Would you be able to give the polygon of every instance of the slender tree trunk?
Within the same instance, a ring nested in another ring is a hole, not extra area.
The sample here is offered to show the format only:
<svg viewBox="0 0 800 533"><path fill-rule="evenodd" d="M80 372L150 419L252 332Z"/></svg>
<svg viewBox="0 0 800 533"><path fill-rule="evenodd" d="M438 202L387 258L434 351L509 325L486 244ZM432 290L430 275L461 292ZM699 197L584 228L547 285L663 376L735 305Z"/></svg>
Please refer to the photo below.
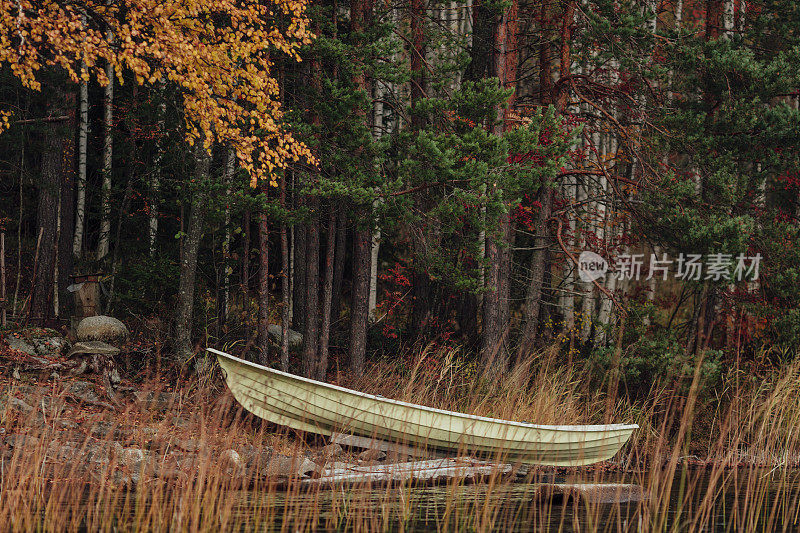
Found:
<svg viewBox="0 0 800 533"><path fill-rule="evenodd" d="M164 91L164 82L160 84L160 101L157 113L157 121L158 139L156 145L156 153L152 170L149 191L150 196L149 201L148 239L149 245L149 255L151 258L155 256L159 221L159 210L161 179L164 155L164 146L166 133L165 128L166 103Z"/></svg>
<svg viewBox="0 0 800 533"><path fill-rule="evenodd" d="M221 314L223 323L227 325L230 308L230 275L232 271L230 264L230 251L232 238L231 225L231 207L230 200L232 197L232 182L235 169L235 153L234 149L229 147L226 153L226 160L223 178L226 192L226 198L224 210L224 234L222 244L223 268L222 287L223 291L222 296L222 304Z"/></svg>
<svg viewBox="0 0 800 533"><path fill-rule="evenodd" d="M732 34L735 27L735 21L734 17L735 9L735 4L734 0L724 0L723 11L723 23L724 35L729 38Z"/></svg>
<svg viewBox="0 0 800 533"><path fill-rule="evenodd" d="M505 269L503 264L505 260L503 246L508 246L510 234L510 225L508 214L501 214L499 223L500 227L498 236L487 238L487 260L489 265L487 279L487 290L484 296L483 319L483 333L480 351L480 357L485 369L493 373L501 373L508 367L508 357L506 350L508 331L508 324L503 321L508 314L503 308L508 306L508 302L503 300L503 295L506 291L504 285L509 281L503 279Z"/></svg>
<svg viewBox="0 0 800 533"><path fill-rule="evenodd" d="M267 212L265 207L259 214L259 272L258 295L258 322L257 327L258 339L259 363L266 365L268 361L269 339L269 267L269 221ZM261 190L266 199L268 192L268 183L265 179L261 185Z"/></svg>
<svg viewBox="0 0 800 533"><path fill-rule="evenodd" d="M307 249L306 241L307 227L305 224L298 224L294 226L295 243L294 248L293 292L293 305L292 326L295 330L304 331L307 313L305 302L306 290L306 277L307 259L306 255Z"/></svg>
<svg viewBox="0 0 800 533"><path fill-rule="evenodd" d="M564 273L563 291L560 298L560 306L563 318L563 330L569 333L570 338L574 337L575 317L574 309L575 305L575 290L576 270L573 264L569 263L565 264L563 269ZM566 179L564 185L564 194L567 205L574 205L576 201L577 176L571 176ZM572 208L567 213L569 235L567 241L569 247L574 248L575 234L577 227L577 216Z"/></svg>
<svg viewBox="0 0 800 533"><path fill-rule="evenodd" d="M548 244L548 235L547 222L552 214L553 190L549 185L543 185L539 197L540 207L536 219L537 234L534 240L534 250L532 256L530 268L530 278L525 301L523 320L523 327L517 353L517 360L522 361L533 352L537 335L542 297L542 288L545 275L545 262L546 252L545 248Z"/></svg>
<svg viewBox="0 0 800 533"><path fill-rule="evenodd" d="M378 262L381 240L381 228L376 226L373 233L371 244L371 262L370 279L369 302L369 314L370 320L374 322L377 318L375 314L377 303L377 284L379 260ZM378 83L373 83L373 100L374 104L373 109L373 116L372 139L378 140L384 135L384 108L383 101L385 97L385 87ZM373 209L375 212L382 202L380 197L373 202Z"/></svg>
<svg viewBox="0 0 800 533"><path fill-rule="evenodd" d="M135 163L130 163L127 168L126 185L122 200L121 206L118 211L116 231L114 240L115 244L121 242L121 235L124 224L129 218L131 202L133 195L133 181L136 174L135 167ZM115 289L116 276L120 266L120 247L115 246L112 255L112 262L111 275L109 287L109 296L106 304L104 313L111 315L116 296ZM131 161L137 161L137 146L133 137L131 140L132 151L129 155Z"/></svg>
<svg viewBox="0 0 800 533"><path fill-rule="evenodd" d="M17 258L15 286L12 308L12 313L16 314L18 305L19 293L22 277L22 235L24 208L24 180L25 156L26 138L23 134L20 150L19 169L19 186L18 190L19 214L17 232Z"/></svg>
<svg viewBox="0 0 800 533"><path fill-rule="evenodd" d="M410 53L411 59L411 123L413 131L419 131L425 126L425 115L416 107L425 96L425 71L424 67L426 51L425 46L425 35L424 26L426 14L425 0L411 0L411 49Z"/></svg>
<svg viewBox="0 0 800 533"><path fill-rule="evenodd" d="M343 280L345 268L347 233L347 227L346 223L347 219L346 209L340 205L338 208L336 239L336 248L334 256L334 272L332 296L331 311L331 323L335 324L339 318L341 311L341 301Z"/></svg>
<svg viewBox="0 0 800 533"><path fill-rule="evenodd" d="M489 66L489 62L491 57L492 37L497 22L486 0L475 0L471 9L472 15L471 33L472 39L470 53L470 62L464 74L464 81L478 81L486 76Z"/></svg>
<svg viewBox="0 0 800 533"><path fill-rule="evenodd" d="M365 359L367 324L369 318L368 307L369 285L371 231L357 226L354 232L353 272L353 279L349 357L351 372L357 377L363 375ZM367 211L366 207L361 210Z"/></svg>
<svg viewBox="0 0 800 533"><path fill-rule="evenodd" d="M75 177L74 166L75 155L73 138L71 134L74 130L75 120L69 120L64 142L63 160L64 160L59 198L60 204L59 208L58 269L56 292L58 299L58 305L56 311L59 317L68 317L71 309L71 293L67 290L73 270L74 234ZM68 114L74 119L74 99L74 93L69 93L67 100L69 112Z"/></svg>
<svg viewBox="0 0 800 533"><path fill-rule="evenodd" d="M249 208L244 212L243 221L242 260L241 282L242 302L242 311L245 318L249 315L250 276L250 267L249 263L251 243L251 214Z"/></svg>
<svg viewBox="0 0 800 533"><path fill-rule="evenodd" d="M291 298L290 275L290 251L288 243L288 234L286 222L282 222L280 228L282 269L281 270L282 311L281 316L281 369L285 372L289 370L289 323L291 319ZM282 207L286 208L286 174L285 171L280 183L280 202Z"/></svg>
<svg viewBox="0 0 800 533"><path fill-rule="evenodd" d="M738 24L738 28L740 32L744 32L745 28L747 7L747 0L740 0L739 3Z"/></svg>
<svg viewBox="0 0 800 533"><path fill-rule="evenodd" d="M79 259L82 255L85 224L85 203L87 168L87 153L89 118L88 113L88 83L84 81L80 84L79 95L79 119L78 142L78 165L74 233L72 252L74 257ZM83 61L81 67L85 68ZM85 25L85 15L83 19Z"/></svg>
<svg viewBox="0 0 800 533"><path fill-rule="evenodd" d="M319 353L318 364L315 379L320 380L325 380L327 372L331 317L331 312L334 272L334 258L337 236L336 219L337 221L337 211L333 205L331 205L329 214L325 258L325 267L322 300L322 305L319 348Z"/></svg>
<svg viewBox="0 0 800 533"><path fill-rule="evenodd" d="M303 345L303 370L305 376L312 377L316 374L318 359L319 323L319 252L320 248L318 211L319 211L318 199L311 199L309 202L311 210L311 220L307 226L306 239L306 263L305 304L306 312Z"/></svg>
<svg viewBox="0 0 800 533"><path fill-rule="evenodd" d="M106 74L108 78L108 84L105 88L103 105L104 111L104 117L103 160L101 198L101 214L100 231L97 252L97 259L101 260L108 256L111 226L111 194L112 182L111 178L113 159L113 109L114 87L114 68L109 64L106 68ZM110 42L114 39L110 29L107 33L107 38Z"/></svg>
<svg viewBox="0 0 800 533"><path fill-rule="evenodd" d="M201 189L193 192L180 266L180 274L177 306L176 311L175 345L176 355L183 361L188 361L193 355L191 340L192 331L196 270L198 253L203 233L206 203L205 194ZM210 169L211 157L204 147L202 140L195 143L195 170L196 182L202 184L207 178Z"/></svg>

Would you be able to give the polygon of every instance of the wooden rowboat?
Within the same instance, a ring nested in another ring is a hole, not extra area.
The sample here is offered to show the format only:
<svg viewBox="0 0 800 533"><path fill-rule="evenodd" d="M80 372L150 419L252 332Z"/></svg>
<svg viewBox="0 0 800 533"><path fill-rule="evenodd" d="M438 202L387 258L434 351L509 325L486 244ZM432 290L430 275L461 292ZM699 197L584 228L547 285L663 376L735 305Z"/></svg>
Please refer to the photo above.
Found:
<svg viewBox="0 0 800 533"><path fill-rule="evenodd" d="M250 412L267 421L299 430L325 435L342 432L414 447L462 455L469 453L525 463L558 466L579 466L606 460L615 455L638 426L634 424L584 425L543 425L484 417L432 408L364 393L290 374L249 362L214 349L207 349L217 356L229 388L238 402Z"/></svg>

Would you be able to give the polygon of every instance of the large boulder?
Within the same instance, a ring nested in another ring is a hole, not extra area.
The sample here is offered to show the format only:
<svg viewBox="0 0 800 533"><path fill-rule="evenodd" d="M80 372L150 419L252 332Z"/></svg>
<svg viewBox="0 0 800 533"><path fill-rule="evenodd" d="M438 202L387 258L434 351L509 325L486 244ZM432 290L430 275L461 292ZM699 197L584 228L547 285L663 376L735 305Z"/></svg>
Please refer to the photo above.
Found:
<svg viewBox="0 0 800 533"><path fill-rule="evenodd" d="M292 350L296 350L302 348L303 339L303 335L295 330L288 329L289 347ZM270 324L268 327L268 334L273 339L276 344L280 345L282 336L282 327L277 324Z"/></svg>
<svg viewBox="0 0 800 533"><path fill-rule="evenodd" d="M103 315L99 315L85 318L78 324L76 334L79 341L102 341L112 344L125 342L129 336L129 332L126 326L122 322L115 318Z"/></svg>

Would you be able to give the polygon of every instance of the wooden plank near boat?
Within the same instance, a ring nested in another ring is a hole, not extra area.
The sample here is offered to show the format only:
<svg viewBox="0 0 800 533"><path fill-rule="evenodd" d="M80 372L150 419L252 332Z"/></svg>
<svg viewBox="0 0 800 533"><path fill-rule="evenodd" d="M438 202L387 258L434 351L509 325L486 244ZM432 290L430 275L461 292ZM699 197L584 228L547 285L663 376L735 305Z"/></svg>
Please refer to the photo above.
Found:
<svg viewBox="0 0 800 533"><path fill-rule="evenodd" d="M368 466L338 466L324 471L321 477L303 480L302 484L313 485L416 483L434 483L453 480L465 481L489 477L512 475L513 467L509 464L495 464L466 457L461 457L399 463Z"/></svg>
<svg viewBox="0 0 800 533"><path fill-rule="evenodd" d="M235 397L248 411L270 422L301 430L328 436L335 432L346 433L379 440L398 443L427 450L436 450L453 455L476 455L489 456L496 461L561 466L580 466L607 460L615 455L638 426L634 424L577 425L545 425L499 419L443 410L364 393L290 374L255 364L209 348L217 357L229 388Z"/></svg>

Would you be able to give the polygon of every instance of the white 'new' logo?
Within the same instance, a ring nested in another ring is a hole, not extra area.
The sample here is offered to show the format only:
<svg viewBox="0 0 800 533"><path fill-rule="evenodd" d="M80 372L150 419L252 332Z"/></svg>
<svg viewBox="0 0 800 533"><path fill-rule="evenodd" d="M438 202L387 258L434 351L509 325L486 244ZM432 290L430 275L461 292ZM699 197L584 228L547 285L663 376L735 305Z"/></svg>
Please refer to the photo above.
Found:
<svg viewBox="0 0 800 533"><path fill-rule="evenodd" d="M578 262L580 279L585 282L590 282L604 277L608 269L608 263L602 256L590 251L584 251L580 254Z"/></svg>

